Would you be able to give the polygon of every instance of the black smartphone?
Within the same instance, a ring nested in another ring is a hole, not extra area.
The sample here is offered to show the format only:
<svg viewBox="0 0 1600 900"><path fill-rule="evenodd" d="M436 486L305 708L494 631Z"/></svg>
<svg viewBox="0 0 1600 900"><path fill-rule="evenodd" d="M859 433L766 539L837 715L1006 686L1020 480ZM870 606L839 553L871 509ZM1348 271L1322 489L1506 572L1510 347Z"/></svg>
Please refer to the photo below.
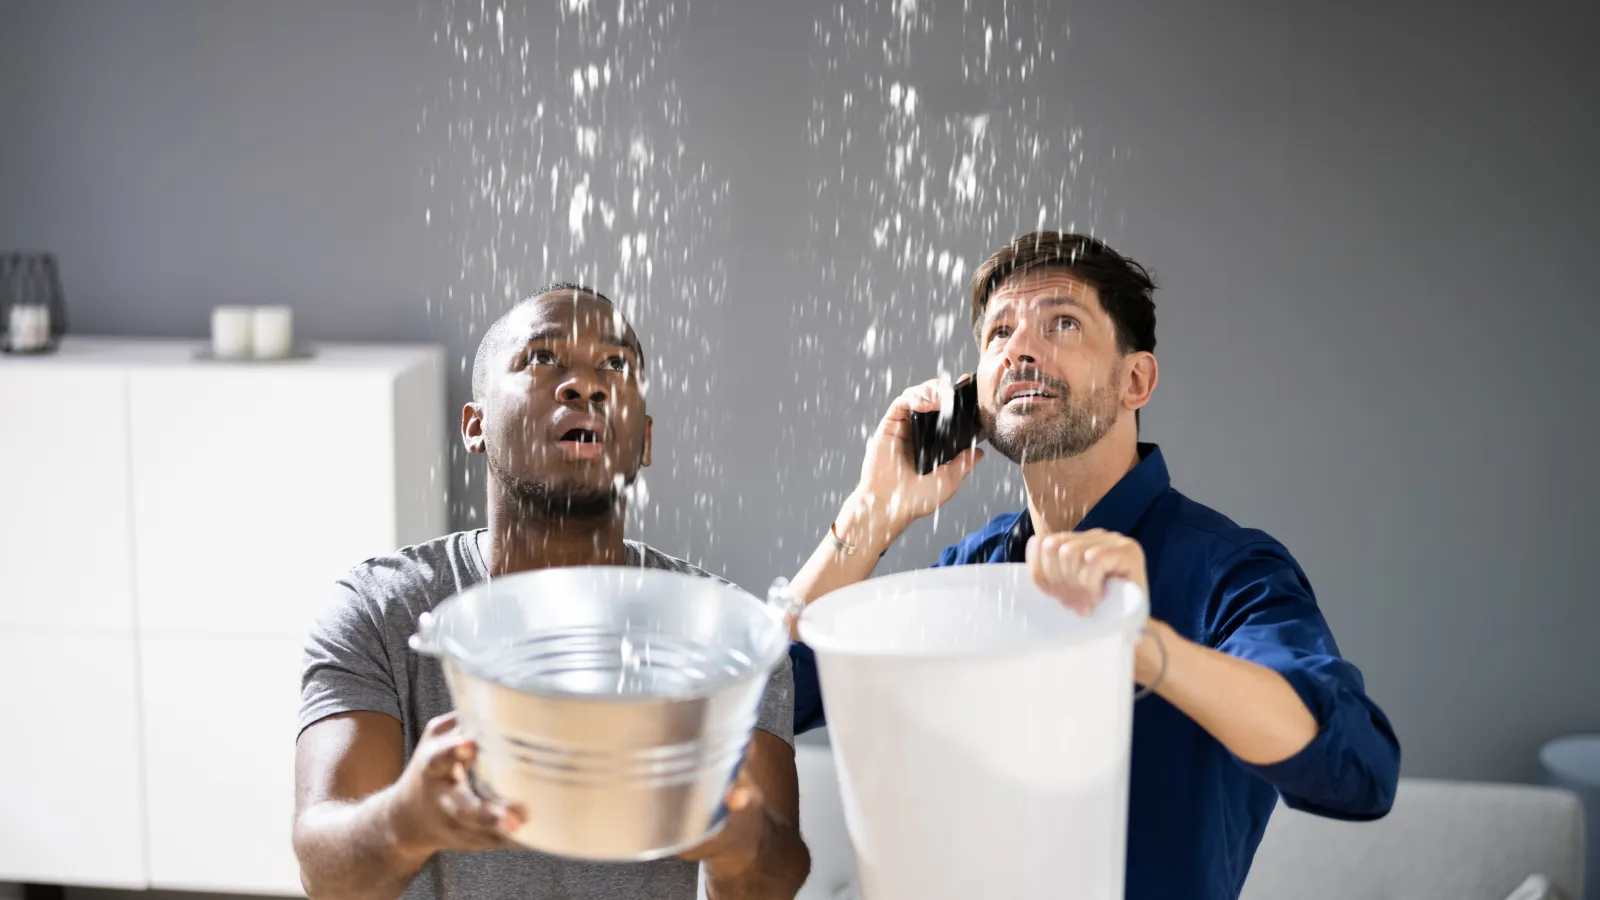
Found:
<svg viewBox="0 0 1600 900"><path fill-rule="evenodd" d="M911 449L916 471L925 476L981 440L977 384L974 374L962 375L952 386L952 397L936 411L911 413Z"/></svg>

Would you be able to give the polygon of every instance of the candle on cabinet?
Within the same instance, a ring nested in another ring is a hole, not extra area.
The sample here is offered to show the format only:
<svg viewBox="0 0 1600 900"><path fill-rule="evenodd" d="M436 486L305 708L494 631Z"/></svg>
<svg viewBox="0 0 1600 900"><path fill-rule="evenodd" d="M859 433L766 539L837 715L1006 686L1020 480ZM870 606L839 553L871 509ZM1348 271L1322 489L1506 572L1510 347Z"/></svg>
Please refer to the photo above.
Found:
<svg viewBox="0 0 1600 900"><path fill-rule="evenodd" d="M43 349L49 344L51 331L50 308L42 304L18 304L10 308L8 327L8 342L10 350L19 351L34 351Z"/></svg>
<svg viewBox="0 0 1600 900"><path fill-rule="evenodd" d="M293 347L292 309L286 306L257 307L254 311L252 328L253 348L255 357L263 359L279 359L289 356Z"/></svg>
<svg viewBox="0 0 1600 900"><path fill-rule="evenodd" d="M253 354L252 326L253 314L249 307L218 306L212 312L212 336L213 354L220 358L247 358Z"/></svg>

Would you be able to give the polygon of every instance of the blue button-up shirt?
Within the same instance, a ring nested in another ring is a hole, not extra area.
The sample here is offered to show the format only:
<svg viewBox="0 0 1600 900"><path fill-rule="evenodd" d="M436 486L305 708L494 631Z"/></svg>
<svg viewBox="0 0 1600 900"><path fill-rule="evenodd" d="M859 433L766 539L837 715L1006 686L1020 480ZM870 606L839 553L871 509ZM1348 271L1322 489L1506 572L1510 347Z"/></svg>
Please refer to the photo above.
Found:
<svg viewBox="0 0 1600 900"><path fill-rule="evenodd" d="M1285 547L1261 531L1244 528L1173 489L1160 449L1141 443L1141 461L1087 515L1077 529L1101 528L1134 537L1144 549L1151 592L1149 612L1186 638L1275 670L1293 687L1318 722L1318 735L1296 756L1267 766L1244 763L1174 706L1154 695L1138 702L1135 712L1131 759L1126 886L1127 900L1237 898L1279 794L1290 807L1338 819L1367 820L1383 816L1391 806L1399 773L1400 747L1386 716L1366 695L1360 670L1342 658L1304 573ZM998 516L942 553L939 565L1022 561L1033 524L1026 510ZM814 656L804 644L791 646L796 687L795 722L797 733L826 724Z"/></svg>

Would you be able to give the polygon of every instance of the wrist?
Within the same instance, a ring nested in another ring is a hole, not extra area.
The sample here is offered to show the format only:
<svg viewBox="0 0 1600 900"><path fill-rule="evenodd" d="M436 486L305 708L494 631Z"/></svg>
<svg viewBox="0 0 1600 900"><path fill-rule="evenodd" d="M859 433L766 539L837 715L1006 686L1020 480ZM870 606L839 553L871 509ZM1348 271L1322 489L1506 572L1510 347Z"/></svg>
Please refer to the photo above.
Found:
<svg viewBox="0 0 1600 900"><path fill-rule="evenodd" d="M426 829L422 827L414 803L402 788L404 775L401 780L373 796L379 805L379 812L390 847L397 858L406 864L419 867L435 854L440 848L426 836Z"/></svg>
<svg viewBox="0 0 1600 900"><path fill-rule="evenodd" d="M832 526L836 537L855 548L857 554L865 554L875 558L887 550L910 524L896 511L888 509L878 496L859 488L845 500Z"/></svg>
<svg viewBox="0 0 1600 900"><path fill-rule="evenodd" d="M1136 646L1134 665L1136 683L1142 687L1156 686L1157 692L1168 683L1173 673L1173 658L1182 639L1170 626L1160 620L1149 619L1145 632Z"/></svg>

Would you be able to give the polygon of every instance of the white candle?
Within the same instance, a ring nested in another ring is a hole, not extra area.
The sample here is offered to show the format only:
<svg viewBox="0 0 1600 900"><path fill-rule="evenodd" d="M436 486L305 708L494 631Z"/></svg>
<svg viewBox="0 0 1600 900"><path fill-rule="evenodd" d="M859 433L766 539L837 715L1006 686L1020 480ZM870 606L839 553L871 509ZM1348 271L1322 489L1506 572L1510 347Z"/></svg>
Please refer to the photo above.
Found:
<svg viewBox="0 0 1600 900"><path fill-rule="evenodd" d="M212 336L213 354L220 358L248 358L252 352L252 310L247 307L218 306L212 312Z"/></svg>
<svg viewBox="0 0 1600 900"><path fill-rule="evenodd" d="M288 306L269 306L255 308L253 319L253 340L254 354L257 358L278 359L286 357L291 353L293 344L292 311Z"/></svg>
<svg viewBox="0 0 1600 900"><path fill-rule="evenodd" d="M9 348L18 351L34 351L42 349L48 345L50 338L50 310L48 306L40 304L21 304L11 307L9 317Z"/></svg>

